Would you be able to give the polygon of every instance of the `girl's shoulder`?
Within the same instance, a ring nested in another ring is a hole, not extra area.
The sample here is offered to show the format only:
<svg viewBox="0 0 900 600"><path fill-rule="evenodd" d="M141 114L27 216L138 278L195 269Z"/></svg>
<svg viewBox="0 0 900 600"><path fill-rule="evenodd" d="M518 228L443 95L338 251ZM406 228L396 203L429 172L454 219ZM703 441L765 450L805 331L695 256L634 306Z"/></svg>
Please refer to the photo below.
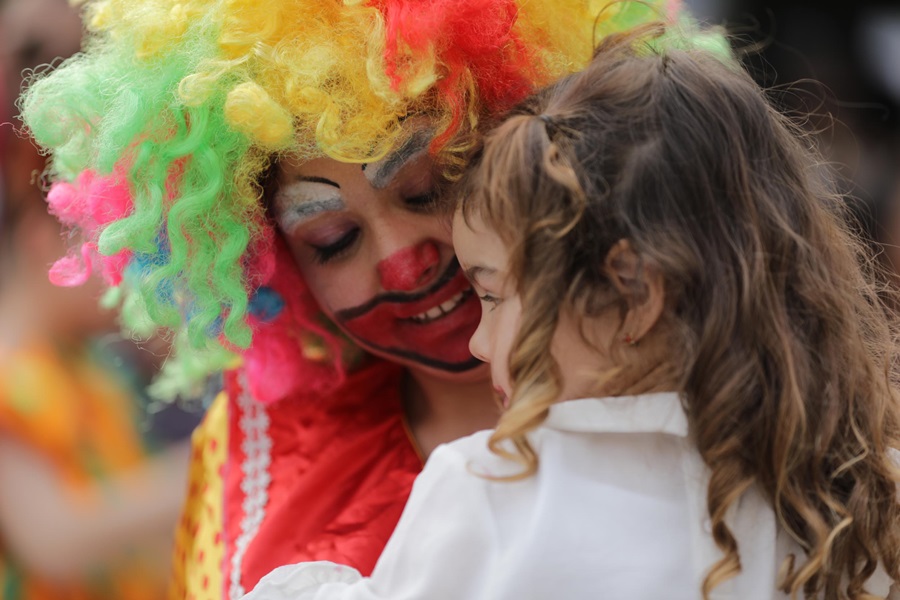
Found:
<svg viewBox="0 0 900 600"><path fill-rule="evenodd" d="M494 429L479 431L440 446L432 453L428 460L428 468L439 468L451 470L468 478L474 475L476 481L487 483L499 478L509 477L522 471L522 467L519 463L494 453L489 446L489 441ZM501 448L506 448L506 444L501 444Z"/></svg>
<svg viewBox="0 0 900 600"><path fill-rule="evenodd" d="M442 444L435 449L429 457L427 463L428 465L441 464L455 468L463 467L471 461L476 460L480 461L492 455L488 445L490 437L494 433L494 429L479 431L453 441Z"/></svg>

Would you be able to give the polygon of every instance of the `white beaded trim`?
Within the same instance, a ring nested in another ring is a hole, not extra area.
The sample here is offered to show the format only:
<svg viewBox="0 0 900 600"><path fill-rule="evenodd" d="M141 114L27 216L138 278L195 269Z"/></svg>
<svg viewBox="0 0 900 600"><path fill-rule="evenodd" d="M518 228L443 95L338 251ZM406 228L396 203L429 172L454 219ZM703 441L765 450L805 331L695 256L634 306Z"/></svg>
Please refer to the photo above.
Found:
<svg viewBox="0 0 900 600"><path fill-rule="evenodd" d="M270 421L264 405L254 400L247 390L246 381L242 374L240 381L241 392L238 397L238 403L243 413L238 425L245 436L241 446L245 456L242 466L243 477L240 485L245 497L242 507L244 515L241 522L241 532L235 543L235 550L231 560L230 584L229 595L230 600L238 600L246 593L241 583L243 558L250 543L254 539L265 516L265 509L268 502L268 488L272 478L268 470L270 465L272 441L268 434Z"/></svg>

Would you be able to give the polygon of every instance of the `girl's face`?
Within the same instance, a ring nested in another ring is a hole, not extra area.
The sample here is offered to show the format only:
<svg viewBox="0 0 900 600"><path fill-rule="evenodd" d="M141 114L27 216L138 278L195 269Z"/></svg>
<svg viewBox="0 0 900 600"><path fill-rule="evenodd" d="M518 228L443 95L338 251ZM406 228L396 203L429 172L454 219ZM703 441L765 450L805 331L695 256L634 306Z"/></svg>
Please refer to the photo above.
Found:
<svg viewBox="0 0 900 600"><path fill-rule="evenodd" d="M302 163L282 162L273 203L275 219L309 288L325 313L354 341L372 353L396 362L443 378L465 381L483 380L487 371L468 351L468 341L478 324L479 304L455 257L446 223L434 213L432 163L426 152L430 136L413 133L399 149L379 162L365 165L343 163L326 157Z"/></svg>
<svg viewBox="0 0 900 600"><path fill-rule="evenodd" d="M469 343L471 354L490 364L494 388L506 408L512 393L512 383L509 373L509 356L521 323L522 305L516 284L509 271L509 253L506 245L496 232L486 226L477 215L473 215L466 221L458 210L453 220L453 242L460 264L472 283L481 305L481 320ZM577 323L567 311L561 311L559 321L551 343L550 353L559 365L563 386L560 401L589 395L596 386L598 373L613 367L611 361L583 339ZM588 333L599 349L609 347L616 323L606 318L593 323Z"/></svg>

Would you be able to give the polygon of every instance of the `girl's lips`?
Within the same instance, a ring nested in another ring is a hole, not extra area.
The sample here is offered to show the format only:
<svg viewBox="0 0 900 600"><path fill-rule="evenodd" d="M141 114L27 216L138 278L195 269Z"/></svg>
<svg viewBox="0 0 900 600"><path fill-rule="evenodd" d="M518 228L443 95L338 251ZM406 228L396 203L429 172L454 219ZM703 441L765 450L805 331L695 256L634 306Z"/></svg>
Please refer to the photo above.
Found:
<svg viewBox="0 0 900 600"><path fill-rule="evenodd" d="M505 409L508 409L510 404L510 400L504 390L498 386L494 386L493 388L498 397L502 407Z"/></svg>

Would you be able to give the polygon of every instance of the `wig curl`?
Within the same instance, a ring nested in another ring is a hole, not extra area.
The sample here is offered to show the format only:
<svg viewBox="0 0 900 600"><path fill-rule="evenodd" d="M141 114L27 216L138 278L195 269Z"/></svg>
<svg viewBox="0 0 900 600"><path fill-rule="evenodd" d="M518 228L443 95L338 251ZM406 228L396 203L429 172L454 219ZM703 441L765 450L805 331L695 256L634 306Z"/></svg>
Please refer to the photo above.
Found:
<svg viewBox="0 0 900 600"><path fill-rule="evenodd" d="M83 52L51 71L36 76L21 100L22 118L33 137L50 155L49 177L56 185L51 201L63 221L83 233L82 247L53 267L56 279L62 283L79 284L92 264L99 265L109 285L121 285L127 322L147 321L175 331L180 342L212 357L200 371L222 367L221 348L241 353L251 365L259 354L283 355L293 342L304 359L340 364L341 348L308 299L285 298L275 275L279 253L263 205L262 176L281 154L302 160L325 155L346 162L371 162L381 157L397 143L404 117L426 114L438 131L430 150L450 164L467 148L450 141L475 132L484 117L505 111L537 87L584 66L590 59L594 37L658 17L663 4L620 2L601 10L603 2L554 0L89 0L83 8L87 29ZM293 383L275 389L260 385L258 398L273 400L288 394ZM109 199L109 211L97 206Z"/></svg>

